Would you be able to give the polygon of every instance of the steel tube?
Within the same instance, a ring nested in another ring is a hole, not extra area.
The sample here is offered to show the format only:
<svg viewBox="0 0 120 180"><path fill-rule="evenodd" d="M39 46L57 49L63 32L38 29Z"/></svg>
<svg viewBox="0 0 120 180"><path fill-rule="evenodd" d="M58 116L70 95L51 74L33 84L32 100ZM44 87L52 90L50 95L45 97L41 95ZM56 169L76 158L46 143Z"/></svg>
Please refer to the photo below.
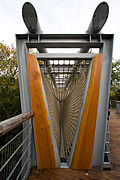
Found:
<svg viewBox="0 0 120 180"><path fill-rule="evenodd" d="M95 10L91 21L87 30L86 33L99 33L106 22L108 17L109 11L109 7L107 3L105 2L103 2L99 4Z"/></svg>
<svg viewBox="0 0 120 180"><path fill-rule="evenodd" d="M31 3L27 2L25 2L22 8L22 16L25 24L27 28L29 33L42 33L42 32L38 19L36 11L34 7Z"/></svg>
<svg viewBox="0 0 120 180"><path fill-rule="evenodd" d="M107 3L105 2L101 2L97 7L94 12L94 13L92 17L92 19L90 23L86 32L88 34L95 34L100 32L107 20L109 13L109 7ZM85 47L87 48L81 48L79 52L81 53L85 53L88 52L89 48Z"/></svg>
<svg viewBox="0 0 120 180"><path fill-rule="evenodd" d="M23 20L28 30L28 33L35 34L41 34L44 32L41 29L40 25L38 20L37 13L33 5L29 2L25 2L22 8L22 14ZM46 48L39 47L36 49L40 52L38 53L47 53L47 52ZM46 65L48 72L51 72L51 69L49 61L46 61ZM53 80L55 86L56 86L55 83L53 76L51 74L51 77ZM49 65L49 69L48 67Z"/></svg>
<svg viewBox="0 0 120 180"><path fill-rule="evenodd" d="M38 20L37 13L33 5L29 2L25 2L22 8L22 14L23 20L28 30L28 33L35 34L42 34L43 32L41 29L40 25ZM41 53L45 53L48 51L44 48L37 48L40 53L43 52Z"/></svg>
<svg viewBox="0 0 120 180"><path fill-rule="evenodd" d="M86 32L86 34L95 34L99 33L106 22L108 17L109 11L109 7L107 3L105 2L101 2L97 7L94 12L94 13L92 17L92 19L90 23ZM79 53L86 53L88 52L90 48L88 47L82 47L84 48L80 48ZM75 65L72 71L74 74L76 70L76 68L80 63L80 61L76 61L76 67ZM71 77L70 75L70 78L69 78L65 88L67 87L70 81Z"/></svg>

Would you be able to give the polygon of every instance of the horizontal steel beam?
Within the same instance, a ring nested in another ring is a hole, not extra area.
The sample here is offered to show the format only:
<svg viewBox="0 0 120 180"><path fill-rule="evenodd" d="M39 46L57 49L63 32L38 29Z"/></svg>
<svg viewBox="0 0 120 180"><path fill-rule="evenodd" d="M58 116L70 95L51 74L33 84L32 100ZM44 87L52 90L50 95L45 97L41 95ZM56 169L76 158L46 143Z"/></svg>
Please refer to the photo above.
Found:
<svg viewBox="0 0 120 180"><path fill-rule="evenodd" d="M51 74L56 75L60 74L64 75L68 74L82 74L80 72L76 72L74 73L71 71L72 72L64 71L65 72L61 71L61 73L59 70L58 72L54 72L48 73L47 72L44 74Z"/></svg>
<svg viewBox="0 0 120 180"><path fill-rule="evenodd" d="M113 34L93 34L89 33L87 34L17 34L16 37L18 39L26 39L27 41L36 40L39 42L39 41L44 40L59 40L57 39L62 40L60 39L69 40L85 40L90 41L95 40L102 41L104 39L113 39Z"/></svg>
<svg viewBox="0 0 120 180"><path fill-rule="evenodd" d="M38 48L36 49L41 48L80 48L84 47L93 48L100 48L104 45L103 44L102 42L76 42L72 41L74 42L69 41L71 42L67 41L69 42L61 41L63 42L56 41L53 41L49 42L27 42L26 44L28 48Z"/></svg>
<svg viewBox="0 0 120 180"><path fill-rule="evenodd" d="M40 53L38 54L32 54L35 55L38 60L86 60L90 59L89 60L93 58L93 56L97 55L94 53Z"/></svg>

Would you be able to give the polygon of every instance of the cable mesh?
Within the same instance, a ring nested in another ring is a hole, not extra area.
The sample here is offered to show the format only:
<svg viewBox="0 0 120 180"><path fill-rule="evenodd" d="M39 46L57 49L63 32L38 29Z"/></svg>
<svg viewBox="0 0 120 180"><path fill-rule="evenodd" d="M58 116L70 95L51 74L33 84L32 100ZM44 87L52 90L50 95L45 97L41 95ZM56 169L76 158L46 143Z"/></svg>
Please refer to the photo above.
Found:
<svg viewBox="0 0 120 180"><path fill-rule="evenodd" d="M0 149L0 160L1 158L0 165L0 179L3 180L5 179L10 180L8 179L12 180L23 179L23 176L30 171L31 167L32 149L32 128L30 120L28 121L30 122L26 122L26 126L24 126L22 131L20 132L12 139Z"/></svg>
<svg viewBox="0 0 120 180"><path fill-rule="evenodd" d="M73 86L72 91L66 98L64 101L63 106L63 114L62 118L63 126L64 139L65 149L65 156L68 161L69 157L71 151L73 139L77 125L78 121L78 119L80 111L81 104L83 96L85 90L86 80L88 72L88 67L84 67L80 70L80 74L78 74L77 79L78 79L75 85ZM72 81L70 86L72 87ZM74 81L73 82L74 84Z"/></svg>
<svg viewBox="0 0 120 180"><path fill-rule="evenodd" d="M52 123L52 125L54 132L56 140L57 145L58 147L58 151L60 147L60 123L59 112L60 108L59 106L59 102L56 98L54 94L55 92L56 91L52 88L54 87L50 77L48 75L47 76L45 72L44 74L42 70L41 72L42 72L43 81L46 95L47 99L48 106L49 110Z"/></svg>
<svg viewBox="0 0 120 180"><path fill-rule="evenodd" d="M45 61L39 61L40 68L43 80L44 87L46 95L49 110L52 124L58 148L60 154L60 158L64 158L68 161L73 141L73 139L77 125L78 118L80 110L81 103L83 98L83 96L85 89L86 81L88 73L90 62L90 61L85 60L83 61L79 60L79 62L74 60L50 60L49 66Z"/></svg>

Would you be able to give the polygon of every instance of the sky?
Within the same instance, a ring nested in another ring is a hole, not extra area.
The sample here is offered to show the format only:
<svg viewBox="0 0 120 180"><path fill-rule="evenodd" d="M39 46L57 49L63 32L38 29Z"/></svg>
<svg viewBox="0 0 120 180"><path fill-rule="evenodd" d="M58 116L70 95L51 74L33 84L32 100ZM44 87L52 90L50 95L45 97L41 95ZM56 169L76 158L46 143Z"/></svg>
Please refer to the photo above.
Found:
<svg viewBox="0 0 120 180"><path fill-rule="evenodd" d="M61 34L65 33L66 34L80 34L84 33L87 29L92 18L92 16L98 4L102 2L101 0L27 0L32 3L35 8L36 9L40 25L43 32L44 33L52 34L56 33ZM15 34L23 34L27 32L27 29L23 21L22 16L22 8L23 4L27 1L23 0L1 0L0 9L0 42L3 41L7 45L11 45L12 43L15 47L16 45L15 38ZM118 59L120 59L120 4L120 0L106 0L109 6L109 14L108 19L106 23L101 32L105 34L114 34L114 35L113 58L117 60Z"/></svg>

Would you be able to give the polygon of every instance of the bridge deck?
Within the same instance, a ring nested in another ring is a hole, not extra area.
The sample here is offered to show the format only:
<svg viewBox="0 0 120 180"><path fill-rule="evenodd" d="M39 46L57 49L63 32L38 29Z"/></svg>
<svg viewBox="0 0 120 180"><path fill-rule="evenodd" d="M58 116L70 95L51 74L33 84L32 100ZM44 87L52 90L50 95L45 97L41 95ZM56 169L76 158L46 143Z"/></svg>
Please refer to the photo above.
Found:
<svg viewBox="0 0 120 180"><path fill-rule="evenodd" d="M86 180L90 179L94 180L96 179L100 180L103 179L110 180L115 180L120 179L120 115L116 114L116 110L111 110L109 123L110 129L110 143L111 161L111 171L102 171L98 168L97 167L92 169L91 171L84 171L68 169L61 169L59 168L55 170L43 170L39 172L34 168L33 167L29 175L28 180L67 180L65 179L72 180Z"/></svg>

